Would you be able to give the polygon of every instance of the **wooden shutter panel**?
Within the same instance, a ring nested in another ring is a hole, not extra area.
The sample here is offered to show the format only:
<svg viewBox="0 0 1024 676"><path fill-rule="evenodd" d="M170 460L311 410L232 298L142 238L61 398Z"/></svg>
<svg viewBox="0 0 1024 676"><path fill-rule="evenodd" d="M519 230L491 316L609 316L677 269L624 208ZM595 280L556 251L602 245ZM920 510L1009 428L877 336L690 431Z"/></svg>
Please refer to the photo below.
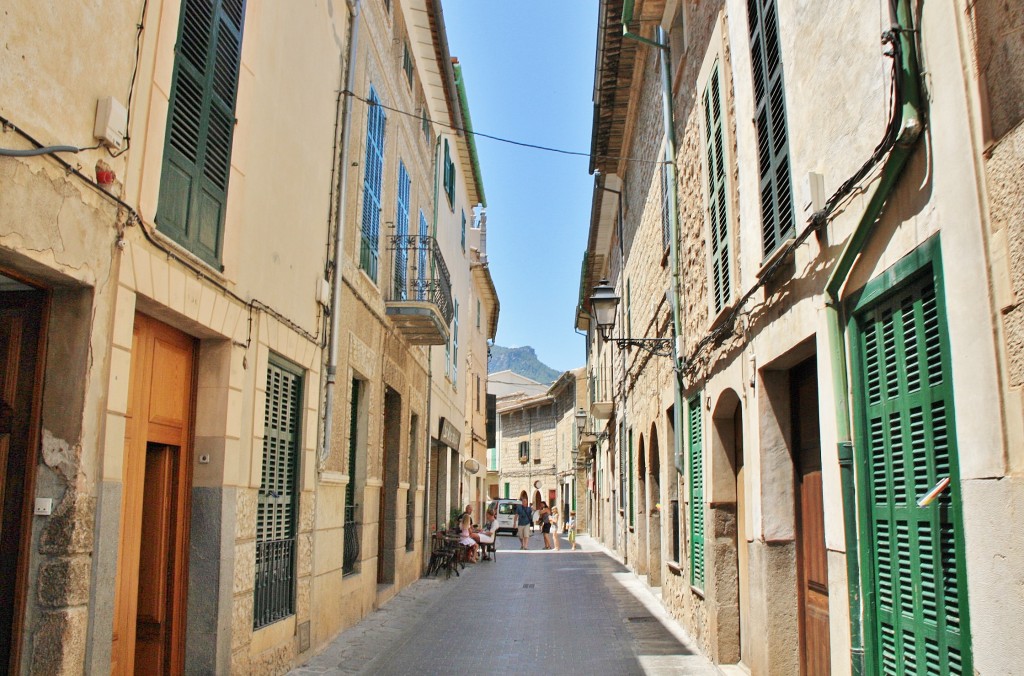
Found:
<svg viewBox="0 0 1024 676"><path fill-rule="evenodd" d="M223 225L229 179L244 11L244 0L184 0L183 4L169 107L167 133L157 219L158 228L210 264L220 262Z"/></svg>
<svg viewBox="0 0 1024 676"><path fill-rule="evenodd" d="M876 668L882 674L973 674L967 613L967 596L963 554L961 502L953 423L952 390L948 375L948 350L944 314L931 275L910 284L858 316L855 326L861 414L868 479L859 486L867 513L867 531L862 533L869 561L865 574L874 590L873 624ZM919 508L915 502L945 476L951 479L950 487L930 506Z"/></svg>
<svg viewBox="0 0 1024 676"><path fill-rule="evenodd" d="M409 207L411 182L403 161L400 161L399 165L396 216L396 232L397 244L395 248L395 255L393 276L394 280L394 292L393 297L397 300L407 300L408 254L409 249L407 240L410 218Z"/></svg>
<svg viewBox="0 0 1024 676"><path fill-rule="evenodd" d="M704 547L705 549L704 502L703 498L704 486L701 397L698 395L689 401L688 412L688 428L690 459L690 520L691 542L691 585L703 589L705 580Z"/></svg>
<svg viewBox="0 0 1024 676"><path fill-rule="evenodd" d="M254 616L254 627L261 627L294 613L296 514L297 503L298 447L301 418L301 376L271 361L268 365L261 481L258 496L256 534L257 544Z"/></svg>
<svg viewBox="0 0 1024 676"><path fill-rule="evenodd" d="M724 129L719 67L716 62L704 94L705 131L705 150L707 166L708 217L711 245L711 272L710 289L714 313L719 313L729 302L732 296L730 269L726 172L724 153Z"/></svg>
<svg viewBox="0 0 1024 676"><path fill-rule="evenodd" d="M762 219L763 251L767 256L795 231L786 121L783 77L776 5L776 0L748 0L748 19L755 100L755 122L757 131Z"/></svg>
<svg viewBox="0 0 1024 676"><path fill-rule="evenodd" d="M370 104L368 108L363 203L360 261L360 266L373 280L377 280L381 202L383 183L383 163L386 117L375 90L371 87L369 97Z"/></svg>

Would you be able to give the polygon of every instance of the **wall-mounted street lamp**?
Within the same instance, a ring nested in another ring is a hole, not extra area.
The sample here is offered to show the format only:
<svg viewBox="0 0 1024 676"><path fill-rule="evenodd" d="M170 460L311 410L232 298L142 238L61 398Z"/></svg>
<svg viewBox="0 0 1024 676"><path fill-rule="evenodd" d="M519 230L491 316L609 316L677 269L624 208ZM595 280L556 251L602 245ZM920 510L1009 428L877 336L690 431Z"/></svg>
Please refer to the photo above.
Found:
<svg viewBox="0 0 1024 676"><path fill-rule="evenodd" d="M617 309L620 299L607 279L602 279L594 289L590 300L592 310L602 338L606 341L612 340L611 336L614 328ZM627 337L614 339L616 346L623 350L629 347L637 347L658 356L672 357L673 353L672 339L668 338L637 338Z"/></svg>

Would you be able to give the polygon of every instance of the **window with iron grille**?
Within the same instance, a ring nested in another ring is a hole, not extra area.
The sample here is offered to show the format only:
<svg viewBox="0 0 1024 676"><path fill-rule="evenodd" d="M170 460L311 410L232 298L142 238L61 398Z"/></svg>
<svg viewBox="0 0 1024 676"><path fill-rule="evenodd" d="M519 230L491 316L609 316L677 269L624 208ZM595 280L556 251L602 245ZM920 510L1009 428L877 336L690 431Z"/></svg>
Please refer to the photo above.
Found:
<svg viewBox="0 0 1024 676"><path fill-rule="evenodd" d="M343 567L343 576L355 572L359 553L359 543L355 513L357 505L355 501L356 493L356 471L357 451L360 435L360 417L362 388L363 382L354 377L351 382L351 393L349 427L349 441L347 462L345 471L348 475L348 482L345 492L344 520L343 525L344 532Z"/></svg>
<svg viewBox="0 0 1024 676"><path fill-rule="evenodd" d="M755 122L757 138L760 182L759 186L762 218L763 253L766 257L795 232L793 197L792 192L782 63L777 15L776 0L748 0L748 23L750 36L755 106Z"/></svg>
<svg viewBox="0 0 1024 676"><path fill-rule="evenodd" d="M412 551L415 546L415 502L418 479L418 469L419 459L418 455L419 415L413 414L410 417L409 442L409 469L406 512L406 551Z"/></svg>
<svg viewBox="0 0 1024 676"><path fill-rule="evenodd" d="M703 589L705 580L704 511L704 481L701 398L699 394L688 401L688 417L690 506L690 581L693 586Z"/></svg>
<svg viewBox="0 0 1024 676"><path fill-rule="evenodd" d="M170 97L156 222L159 230L211 265L219 266L222 254L223 228L229 179L245 5L244 0L183 0Z"/></svg>
<svg viewBox="0 0 1024 676"><path fill-rule="evenodd" d="M256 571L253 626L258 629L295 613L296 527L299 430L301 426L301 399L302 377L295 369L272 356L267 373L263 452L256 525Z"/></svg>
<svg viewBox="0 0 1024 676"><path fill-rule="evenodd" d="M366 144L360 255L360 268L364 270L371 279L377 280L379 252L380 217L383 182L383 162L386 115L375 90L371 85L369 97Z"/></svg>
<svg viewBox="0 0 1024 676"><path fill-rule="evenodd" d="M411 182L403 161L400 160L398 173L395 233L399 239L400 245L395 248L394 269L393 273L394 289L393 297L397 300L407 300L408 248L404 245L404 240L408 235L410 216L409 209Z"/></svg>
<svg viewBox="0 0 1024 676"><path fill-rule="evenodd" d="M445 138L444 147L444 188L449 204L450 208L454 209L455 199L455 183L456 171L455 166L451 158L451 153L449 143Z"/></svg>
<svg viewBox="0 0 1024 676"><path fill-rule="evenodd" d="M530 445L529 441L520 441L518 447L518 455L520 463L524 464L529 462L530 456Z"/></svg>
<svg viewBox="0 0 1024 676"><path fill-rule="evenodd" d="M704 147L706 159L707 215L710 234L710 293L713 311L715 315L728 305L732 295L730 271L731 266L728 227L728 207L725 157L724 130L719 65L716 61L703 96L704 118Z"/></svg>

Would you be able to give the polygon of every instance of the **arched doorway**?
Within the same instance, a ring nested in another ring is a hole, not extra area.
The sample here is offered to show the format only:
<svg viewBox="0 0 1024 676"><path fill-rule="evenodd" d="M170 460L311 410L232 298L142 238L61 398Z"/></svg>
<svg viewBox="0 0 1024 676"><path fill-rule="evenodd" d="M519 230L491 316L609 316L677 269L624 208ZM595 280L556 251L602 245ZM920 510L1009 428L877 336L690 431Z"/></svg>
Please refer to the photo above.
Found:
<svg viewBox="0 0 1024 676"><path fill-rule="evenodd" d="M715 662L723 664L740 663L744 654L749 654L750 636L744 627L748 602L748 544L749 540L743 453L743 432L741 402L735 391L727 390L720 395L712 414L712 442L711 453L712 473L710 485L712 517L709 524L716 542L729 544L715 547L712 565L714 569L713 602L715 606L716 638L713 644Z"/></svg>
<svg viewBox="0 0 1024 676"><path fill-rule="evenodd" d="M660 452L656 425L652 423L650 430L648 457L648 479L647 483L648 495L648 518L649 584L653 587L661 587L662 575L662 554L661 549L662 521L661 517L662 505L660 470Z"/></svg>
<svg viewBox="0 0 1024 676"><path fill-rule="evenodd" d="M648 540L647 533L649 523L647 517L650 512L650 505L647 501L646 480L645 439L641 432L636 453L636 463L637 471L635 479L636 483L635 528L633 519L630 524L633 531L637 549L635 564L636 574L645 575L649 573L649 559L647 545ZM634 480L632 476L629 480Z"/></svg>

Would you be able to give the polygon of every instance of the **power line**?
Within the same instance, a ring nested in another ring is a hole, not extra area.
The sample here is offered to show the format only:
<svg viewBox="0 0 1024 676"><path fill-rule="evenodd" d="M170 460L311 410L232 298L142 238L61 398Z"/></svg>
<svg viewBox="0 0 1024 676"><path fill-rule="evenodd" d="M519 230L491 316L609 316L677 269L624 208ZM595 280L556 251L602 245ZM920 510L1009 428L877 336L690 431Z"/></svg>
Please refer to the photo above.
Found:
<svg viewBox="0 0 1024 676"><path fill-rule="evenodd" d="M519 141L496 136L436 121L430 120L435 124L455 131L512 145L548 152L573 156L592 157L590 152L573 151ZM421 115L401 110L376 101L372 101L360 96L349 90L343 90L342 94L349 96L370 106L377 106L392 112L421 120ZM609 157L602 154L600 157L613 160L624 160L630 162L656 164L665 164L666 160L655 160L642 158L624 157Z"/></svg>

